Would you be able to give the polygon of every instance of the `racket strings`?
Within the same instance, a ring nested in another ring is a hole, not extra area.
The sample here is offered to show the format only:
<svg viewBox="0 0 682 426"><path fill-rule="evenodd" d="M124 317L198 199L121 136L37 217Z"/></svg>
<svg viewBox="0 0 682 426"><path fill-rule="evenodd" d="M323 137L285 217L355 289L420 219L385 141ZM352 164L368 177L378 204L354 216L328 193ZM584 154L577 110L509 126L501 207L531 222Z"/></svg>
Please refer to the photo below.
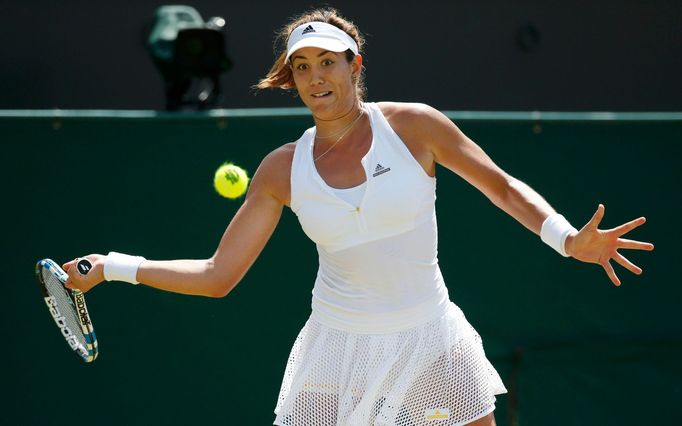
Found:
<svg viewBox="0 0 682 426"><path fill-rule="evenodd" d="M47 270L42 270L43 279L48 295L53 297L59 314L59 317L63 319L64 324L75 338L78 344L80 352L88 353L86 348L88 341L82 330L80 321L77 315L77 310L70 295L63 285L59 278ZM62 329L62 334L67 333Z"/></svg>

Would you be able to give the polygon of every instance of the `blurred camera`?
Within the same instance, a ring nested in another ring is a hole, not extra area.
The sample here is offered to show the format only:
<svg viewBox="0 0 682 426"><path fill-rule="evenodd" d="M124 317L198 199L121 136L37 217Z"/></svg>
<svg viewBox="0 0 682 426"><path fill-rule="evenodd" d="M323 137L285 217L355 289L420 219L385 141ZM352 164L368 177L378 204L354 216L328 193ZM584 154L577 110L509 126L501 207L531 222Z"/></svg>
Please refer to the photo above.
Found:
<svg viewBox="0 0 682 426"><path fill-rule="evenodd" d="M214 107L220 99L221 90L220 83L220 75L232 68L232 62L225 52L225 43L224 36L225 20L221 17L212 17L205 22L194 8L182 5L160 6L155 13L153 26L148 38L147 47L153 61L163 78L165 87L166 109L172 111L184 108L203 109Z"/></svg>

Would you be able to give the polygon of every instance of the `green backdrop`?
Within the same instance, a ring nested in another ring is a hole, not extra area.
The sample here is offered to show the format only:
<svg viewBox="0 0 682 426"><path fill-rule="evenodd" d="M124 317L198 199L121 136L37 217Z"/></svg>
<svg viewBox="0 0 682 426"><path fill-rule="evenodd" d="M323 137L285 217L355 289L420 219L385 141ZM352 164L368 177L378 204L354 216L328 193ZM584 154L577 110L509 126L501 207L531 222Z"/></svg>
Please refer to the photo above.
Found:
<svg viewBox="0 0 682 426"><path fill-rule="evenodd" d="M295 138L313 122L305 111L268 109L176 114L139 111L0 111L4 224L3 257L6 263L3 360L3 423L15 425L69 425L76 421L105 425L270 425L289 349L310 311L310 293L316 273L316 250L302 232L294 215L287 210L269 245L238 287L227 298L215 299L177 295L118 283L105 283L87 295L100 343L99 360L88 366L72 354L53 325L33 278L33 263L46 256L60 262L93 252L123 251L156 259L210 257L239 202L220 198L212 190L212 172L224 161L234 161L253 173L262 157L272 149ZM682 114L447 113L508 172L533 186L577 226L588 220L599 202L606 204L605 226L614 226L643 214L650 221L631 236L656 243L654 253L631 253L629 257L646 271L639 278L616 266L624 285L613 287L600 267L562 258L455 175L441 169L437 171L440 261L451 295L483 337L487 353L511 392L498 398L498 425L636 425L668 422L682 396L682 323L678 317L682 290L677 268L680 252L680 145Z"/></svg>

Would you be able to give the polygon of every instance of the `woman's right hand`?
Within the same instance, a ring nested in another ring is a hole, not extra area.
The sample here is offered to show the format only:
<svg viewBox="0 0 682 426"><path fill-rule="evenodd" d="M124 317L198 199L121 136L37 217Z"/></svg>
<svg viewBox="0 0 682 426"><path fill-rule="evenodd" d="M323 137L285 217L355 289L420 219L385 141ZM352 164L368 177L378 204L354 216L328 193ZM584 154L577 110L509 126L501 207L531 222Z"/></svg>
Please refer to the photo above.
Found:
<svg viewBox="0 0 682 426"><path fill-rule="evenodd" d="M66 287L72 289L78 289L84 293L85 293L103 281L104 281L104 260L106 256L99 254L93 254L79 258L78 258L66 263L62 266L64 271L68 273L68 278L66 282ZM75 266L80 259L87 259L92 265L92 269L85 275L81 274Z"/></svg>

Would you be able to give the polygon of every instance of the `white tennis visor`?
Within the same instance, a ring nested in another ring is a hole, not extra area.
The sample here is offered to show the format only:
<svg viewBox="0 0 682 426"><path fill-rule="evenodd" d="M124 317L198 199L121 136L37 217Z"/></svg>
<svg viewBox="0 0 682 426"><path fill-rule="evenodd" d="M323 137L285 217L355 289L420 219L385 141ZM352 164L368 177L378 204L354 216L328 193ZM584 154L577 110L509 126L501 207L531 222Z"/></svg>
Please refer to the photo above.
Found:
<svg viewBox="0 0 682 426"><path fill-rule="evenodd" d="M354 39L345 32L333 25L322 22L309 22L301 25L293 30L288 39L286 61L288 61L292 54L297 50L306 47L316 47L334 52L343 52L349 49L356 55L358 54L358 46Z"/></svg>

